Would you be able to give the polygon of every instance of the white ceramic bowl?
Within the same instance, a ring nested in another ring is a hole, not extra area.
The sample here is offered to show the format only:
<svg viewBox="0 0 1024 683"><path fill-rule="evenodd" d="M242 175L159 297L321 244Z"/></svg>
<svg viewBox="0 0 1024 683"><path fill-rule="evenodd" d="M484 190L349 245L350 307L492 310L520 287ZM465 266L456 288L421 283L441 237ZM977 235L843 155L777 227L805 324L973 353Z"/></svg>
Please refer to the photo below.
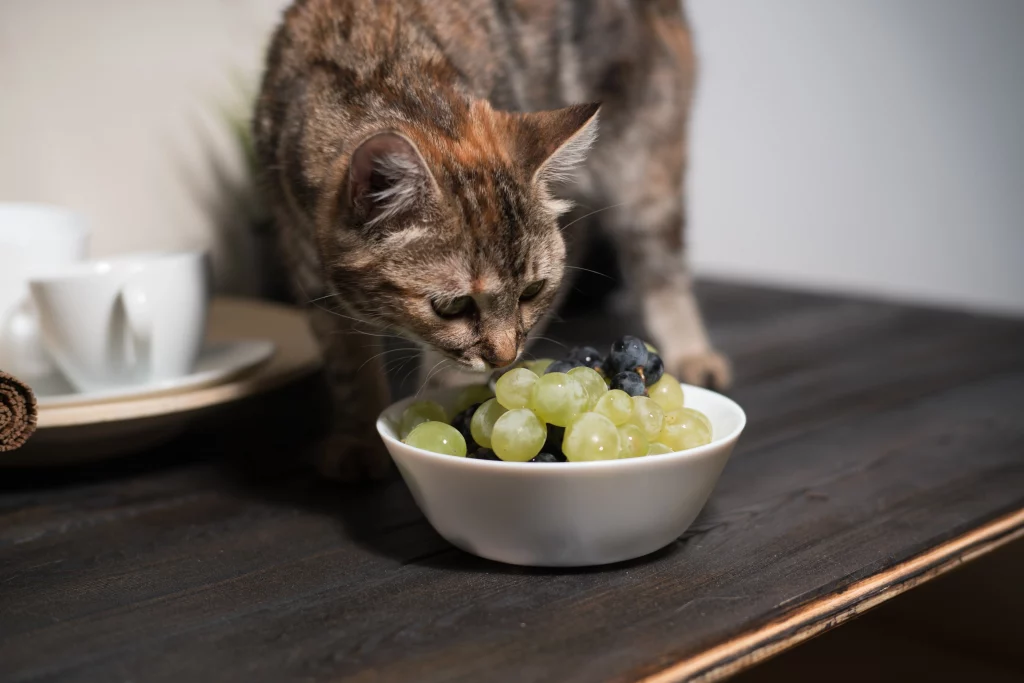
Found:
<svg viewBox="0 0 1024 683"><path fill-rule="evenodd" d="M384 410L376 426L419 507L436 530L453 545L481 557L517 565L562 567L599 565L640 557L668 545L682 535L704 506L744 427L746 416L736 403L718 393L684 384L685 404L704 413L712 423L712 443L682 452L630 459L579 463L519 463L479 460L438 454L402 444L393 428L406 406L414 400L435 399L450 411L457 391L440 392L403 400Z"/></svg>

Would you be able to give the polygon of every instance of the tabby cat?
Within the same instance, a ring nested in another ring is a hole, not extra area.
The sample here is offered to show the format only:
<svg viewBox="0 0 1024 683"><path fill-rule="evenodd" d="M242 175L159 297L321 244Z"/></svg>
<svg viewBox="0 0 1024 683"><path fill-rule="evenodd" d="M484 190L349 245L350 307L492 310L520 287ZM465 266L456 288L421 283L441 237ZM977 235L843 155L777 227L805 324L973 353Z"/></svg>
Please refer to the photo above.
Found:
<svg viewBox="0 0 1024 683"><path fill-rule="evenodd" d="M380 358L380 335L397 334L422 344L431 385L458 382L460 373L506 367L515 361L565 291L566 243L592 230L596 219L614 241L627 284L641 303L645 326L672 373L691 382L725 385L729 380L728 362L710 346L683 259L685 131L695 78L692 44L679 0L297 0L274 36L253 123L265 190L297 295L310 304L313 327L322 343L336 401L336 430L318 451L321 470L342 478L385 475L389 463L372 425L388 394ZM572 201L610 208L585 220Z"/></svg>

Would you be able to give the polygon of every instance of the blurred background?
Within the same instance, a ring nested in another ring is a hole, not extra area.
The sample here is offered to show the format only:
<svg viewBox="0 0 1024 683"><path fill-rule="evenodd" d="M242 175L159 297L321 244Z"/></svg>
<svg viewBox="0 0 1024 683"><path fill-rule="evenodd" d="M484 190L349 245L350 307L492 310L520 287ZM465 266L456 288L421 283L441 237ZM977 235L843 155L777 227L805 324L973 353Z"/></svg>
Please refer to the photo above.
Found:
<svg viewBox="0 0 1024 683"><path fill-rule="evenodd" d="M698 276L901 300L1015 316L1024 315L1024 0L686 0L700 63L688 182L690 257ZM90 220L94 257L146 249L208 248L213 256L217 289L227 294L266 294L272 284L264 258L271 238L253 188L246 132L268 38L288 0L0 0L0 200L57 203L83 213ZM741 681L792 680L795 669L812 681L842 653L854 679L914 678L925 660L951 680L1020 680L1018 616L1024 595L1018 588L1024 552L1019 541L1013 548L911 594L832 634L744 675Z"/></svg>
<svg viewBox="0 0 1024 683"><path fill-rule="evenodd" d="M698 274L814 289L857 293L1012 314L1024 314L1024 88L1020 88L1024 64L1024 4L1018 0L773 0L693 0L687 2L701 63L689 180L692 258ZM147 248L210 247L221 291L254 293L262 286L256 266L261 236L248 228L261 220L251 194L245 147L241 139L267 38L286 2L279 0L4 0L0 5L0 199L56 202L84 212L92 222L94 256Z"/></svg>

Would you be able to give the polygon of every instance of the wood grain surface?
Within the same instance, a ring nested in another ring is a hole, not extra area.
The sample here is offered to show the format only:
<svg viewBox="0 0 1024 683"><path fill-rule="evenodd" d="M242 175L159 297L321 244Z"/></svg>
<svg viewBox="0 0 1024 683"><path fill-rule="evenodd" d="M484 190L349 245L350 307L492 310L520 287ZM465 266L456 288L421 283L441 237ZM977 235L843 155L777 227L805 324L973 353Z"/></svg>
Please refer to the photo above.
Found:
<svg viewBox="0 0 1024 683"><path fill-rule="evenodd" d="M246 412L143 458L58 472L10 472L0 482L0 681L552 681L663 681L721 677L799 639L798 634L830 626L946 566L1020 533L1024 493L1024 322L942 311L720 284L699 287L714 339L734 359L738 380L731 394L746 410L750 423L704 512L682 539L652 556L610 567L571 571L516 568L480 560L453 549L430 529L400 481L372 487L339 487L316 481L297 466L302 445L322 426L318 387L309 382L250 405ZM569 313L548 335L558 340L605 343L635 326L630 318L599 311Z"/></svg>

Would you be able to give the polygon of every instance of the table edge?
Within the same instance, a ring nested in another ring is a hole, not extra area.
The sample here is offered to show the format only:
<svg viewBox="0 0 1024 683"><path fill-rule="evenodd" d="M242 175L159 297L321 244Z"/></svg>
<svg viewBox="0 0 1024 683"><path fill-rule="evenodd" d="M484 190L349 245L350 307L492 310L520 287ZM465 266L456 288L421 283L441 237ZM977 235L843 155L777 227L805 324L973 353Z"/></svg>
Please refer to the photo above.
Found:
<svg viewBox="0 0 1024 683"><path fill-rule="evenodd" d="M837 626L910 589L1014 540L1024 537L1024 508L1021 508L889 568L854 583L837 593L821 597L778 619L649 675L639 678L636 683L676 683L680 681L699 681L703 683L722 680Z"/></svg>

